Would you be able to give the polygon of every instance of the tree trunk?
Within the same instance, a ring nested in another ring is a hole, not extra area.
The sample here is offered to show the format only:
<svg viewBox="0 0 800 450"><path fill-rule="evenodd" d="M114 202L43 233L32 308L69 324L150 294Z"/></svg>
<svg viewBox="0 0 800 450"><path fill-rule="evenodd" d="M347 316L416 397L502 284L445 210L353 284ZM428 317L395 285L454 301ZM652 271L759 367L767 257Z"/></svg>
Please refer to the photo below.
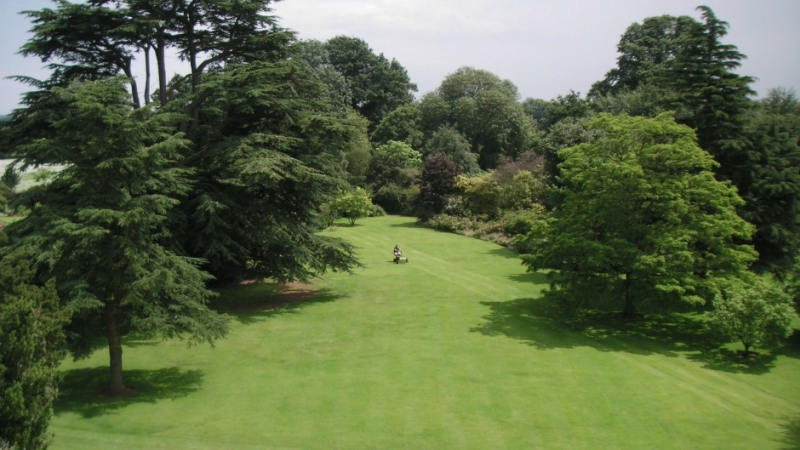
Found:
<svg viewBox="0 0 800 450"><path fill-rule="evenodd" d="M106 323L107 337L109 346L110 366L110 375L109 394L112 396L122 396L132 393L124 384L123 378L122 355L122 347L119 327L118 304L114 299L106 303L104 314Z"/></svg>
<svg viewBox="0 0 800 450"><path fill-rule="evenodd" d="M632 297L630 292L631 284L631 279L630 274L625 273L625 278L623 283L625 302L623 314L623 317L628 318L635 318L637 314L636 308Z"/></svg>
<svg viewBox="0 0 800 450"><path fill-rule="evenodd" d="M145 68L145 74L144 99L144 104L148 106L151 100L150 97L151 72L150 51L151 46L148 44L144 46Z"/></svg>
<svg viewBox="0 0 800 450"><path fill-rule="evenodd" d="M136 109L139 109L141 106L138 88L137 83L133 75L131 65L132 62L131 59L127 59L124 68L124 72L128 78L131 88L131 93L132 99Z"/></svg>
<svg viewBox="0 0 800 450"><path fill-rule="evenodd" d="M167 88L165 52L165 47L166 45L164 37L164 28L159 28L157 36L157 40L155 52L157 63L159 87L159 98L160 106L165 106L167 103Z"/></svg>

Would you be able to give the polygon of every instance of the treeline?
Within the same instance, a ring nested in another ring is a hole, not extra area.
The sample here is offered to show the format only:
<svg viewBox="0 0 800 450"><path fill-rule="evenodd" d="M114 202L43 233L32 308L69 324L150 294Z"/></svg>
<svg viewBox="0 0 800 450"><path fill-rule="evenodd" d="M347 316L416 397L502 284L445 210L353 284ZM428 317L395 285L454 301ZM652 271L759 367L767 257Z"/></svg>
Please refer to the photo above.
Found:
<svg viewBox="0 0 800 450"><path fill-rule="evenodd" d="M50 410L39 401L51 399L61 348L80 358L92 352L97 339L104 339L110 351L109 394L125 396L121 337L185 337L189 343L213 343L227 334L229 318L208 308L212 285L248 279L306 280L331 271L349 271L359 265L352 244L317 234L337 215L351 219L384 212L415 215L434 228L487 236L520 250L528 267L558 270L548 295L573 310L607 304L633 315L680 304L699 305L718 299L716 323L732 324L732 304L755 300L771 305L769 340L760 328L741 338L747 347L767 344L788 330L785 291L756 288L765 278L751 278L750 269L790 281L796 272L800 183L800 105L794 93L780 88L753 100L751 78L734 73L744 55L722 41L728 25L703 6L700 18L660 16L631 25L620 40L618 65L584 97L574 91L551 100L521 99L516 85L485 70L463 67L448 75L437 89L415 100L416 87L400 62L375 53L361 38L338 36L324 42L299 40L270 14L271 0L225 1L92 0L24 13L33 22L33 36L20 51L49 63L49 79L18 78L33 87L2 129L0 149L20 159L3 177L5 201L28 214L5 228L0 268L2 333L12 329L21 340L2 339L0 441L26 449L44 445ZM51 164L65 166L47 182L20 193L12 191L19 169ZM180 55L185 75L169 77L169 51ZM146 67L143 85L131 74L135 59ZM603 302L575 302L591 297Z"/></svg>

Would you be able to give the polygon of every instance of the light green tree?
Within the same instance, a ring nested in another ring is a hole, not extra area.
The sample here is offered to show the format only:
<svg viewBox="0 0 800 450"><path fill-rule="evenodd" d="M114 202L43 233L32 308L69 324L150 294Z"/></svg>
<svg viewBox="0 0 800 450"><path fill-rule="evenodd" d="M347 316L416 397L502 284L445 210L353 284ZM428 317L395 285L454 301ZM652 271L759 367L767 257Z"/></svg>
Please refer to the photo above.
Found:
<svg viewBox="0 0 800 450"><path fill-rule="evenodd" d="M716 164L710 155L697 146L693 130L676 123L670 115L661 115L653 119L600 114L587 125L600 134L594 141L562 150L560 203L548 220L538 222L522 241L533 253L522 257L529 270L554 269L548 296L569 307L622 307L625 316L632 317L643 311L664 310L680 303L701 304L715 297L718 279L743 272L757 256L751 246L741 244L751 237L754 228L736 215L736 207L743 203L730 183L717 181L712 170Z"/></svg>
<svg viewBox="0 0 800 450"><path fill-rule="evenodd" d="M456 179L456 187L461 195L464 206L468 214L474 218L479 219L494 219L498 217L500 212L502 189L498 182L489 174L469 177L460 174Z"/></svg>
<svg viewBox="0 0 800 450"><path fill-rule="evenodd" d="M353 226L358 218L365 217L369 215L372 204L369 194L363 188L357 187L349 192L344 192L332 202L331 206L338 216L343 217L348 219Z"/></svg>
<svg viewBox="0 0 800 450"><path fill-rule="evenodd" d="M713 300L714 310L706 314L708 328L726 337L739 340L743 345L743 355L749 356L753 347L769 349L779 346L793 331L792 322L797 316L794 310L792 298L775 281L749 274L737 279L726 280L719 295Z"/></svg>

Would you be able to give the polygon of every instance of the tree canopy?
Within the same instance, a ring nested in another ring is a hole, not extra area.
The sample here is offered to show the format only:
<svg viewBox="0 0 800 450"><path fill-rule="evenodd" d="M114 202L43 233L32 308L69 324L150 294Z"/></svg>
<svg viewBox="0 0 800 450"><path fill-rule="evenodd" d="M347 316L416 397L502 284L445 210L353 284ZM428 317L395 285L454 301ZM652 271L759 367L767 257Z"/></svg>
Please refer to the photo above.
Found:
<svg viewBox="0 0 800 450"><path fill-rule="evenodd" d="M444 126L452 127L462 135L470 145L471 151L479 155L479 166L484 169L493 169L497 164L501 155L515 157L528 150L535 126L532 120L525 112L518 100L519 95L516 86L508 80L503 80L489 72L468 67L462 67L445 78L437 90L424 96L420 102L423 129L429 136Z"/></svg>
<svg viewBox="0 0 800 450"><path fill-rule="evenodd" d="M752 227L736 215L736 207L743 204L733 187L715 179L712 171L716 165L710 155L698 147L692 130L676 123L668 114L652 119L601 114L589 122L589 128L601 133L597 140L562 150L560 203L548 220L540 223L527 237L526 247L535 250L522 258L530 270L554 269L549 295L562 304L575 307L621 306L626 316L633 316L642 311L665 310L682 303L702 304L715 296L717 278L745 271L756 255L752 247L738 243L751 237Z"/></svg>

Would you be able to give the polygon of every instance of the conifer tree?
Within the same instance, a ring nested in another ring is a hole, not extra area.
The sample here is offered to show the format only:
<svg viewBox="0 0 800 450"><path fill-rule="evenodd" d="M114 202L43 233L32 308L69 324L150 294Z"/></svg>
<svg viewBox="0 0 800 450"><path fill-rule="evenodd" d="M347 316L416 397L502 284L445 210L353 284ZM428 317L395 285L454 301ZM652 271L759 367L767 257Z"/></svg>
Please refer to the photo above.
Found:
<svg viewBox="0 0 800 450"><path fill-rule="evenodd" d="M146 336L187 337L190 344L205 342L212 343L226 334L228 318L209 309L206 304L212 294L205 286L210 276L198 268L202 261L180 256L165 245L169 240L168 216L190 189L190 171L177 167L181 151L189 143L173 130L180 116L163 112L155 113L149 108L135 109L122 79L113 78L55 90L66 106L62 119L54 123L57 132L52 139L37 140L24 149L36 154L45 154L67 166L48 184L27 194L26 200L32 209L30 216L8 227L14 247L29 248L37 255L37 268L46 278L55 278L64 309L71 313L68 345L77 358L93 351L92 342L101 335L107 339L110 358L110 395L124 395L130 391L124 384L122 360L122 336L131 333Z"/></svg>

